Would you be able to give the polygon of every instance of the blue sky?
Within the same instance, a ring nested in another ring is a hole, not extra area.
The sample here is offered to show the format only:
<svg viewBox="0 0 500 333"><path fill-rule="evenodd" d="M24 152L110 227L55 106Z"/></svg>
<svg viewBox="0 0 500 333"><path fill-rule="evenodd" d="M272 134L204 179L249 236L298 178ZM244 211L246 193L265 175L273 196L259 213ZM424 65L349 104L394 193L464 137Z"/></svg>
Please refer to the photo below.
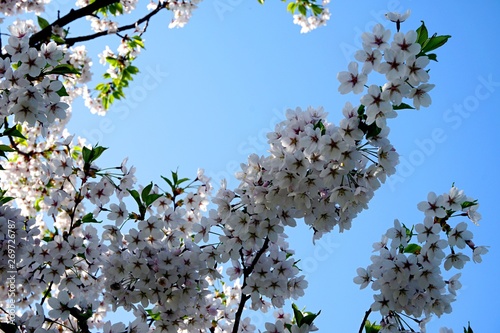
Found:
<svg viewBox="0 0 500 333"><path fill-rule="evenodd" d="M145 36L146 49L136 62L141 72L127 91L128 101L115 103L106 117L93 116L80 104L76 104L69 130L91 141L110 148L102 157L101 166L117 165L127 155L131 165L135 165L140 183L160 182L160 177L179 167L180 176L194 178L200 166L216 180L227 177L231 186L238 185L232 176L249 153L266 154L265 133L281 120L286 108L323 106L329 114L329 121L338 123L344 103L348 100L357 101L360 96L341 96L337 91L336 72L346 70L354 49L360 47L360 34L380 21L383 14L389 10L412 10L412 15L402 29L416 29L424 19L430 33L449 34L453 37L438 53L439 63L431 63L431 80L436 86L432 92L433 104L419 111L402 111L389 124L393 143L402 158L398 173L376 192L369 209L356 218L350 231L328 235L314 247L311 232L305 228L289 229L290 242L302 260L309 284L305 297L296 302L311 311L323 310L316 323L322 332L357 332L361 320L372 301L372 291L359 289L352 281L357 267L369 265L372 246L396 218L408 225L422 221L423 216L415 207L431 191L441 194L448 191L452 183L480 201L481 227L470 226L477 244L492 246L481 264L468 263L462 274L462 287L453 306L453 313L431 321L427 332L437 332L439 327L447 326L459 333L469 320L475 332L493 332L497 321L495 312L500 306L500 290L497 284L500 254L496 239L500 233L498 218L494 211L498 203L498 148L500 88L500 70L496 63L500 49L496 35L500 29L498 1L465 2L449 1L331 1L332 16L328 25L308 34L301 34L280 1L270 1L261 7L255 0L213 0L203 2L184 29L168 30L169 12L154 18ZM88 44L98 68L97 54L107 42L113 48L120 41L111 36L104 40ZM60 0L60 4L67 6L69 1ZM262 317L252 316L257 323Z"/></svg>

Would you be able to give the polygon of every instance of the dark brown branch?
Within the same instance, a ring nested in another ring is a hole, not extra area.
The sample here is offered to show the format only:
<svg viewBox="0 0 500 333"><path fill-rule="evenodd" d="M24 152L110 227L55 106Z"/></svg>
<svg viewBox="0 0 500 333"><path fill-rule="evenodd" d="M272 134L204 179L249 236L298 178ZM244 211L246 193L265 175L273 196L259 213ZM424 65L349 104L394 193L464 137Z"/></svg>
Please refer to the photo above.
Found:
<svg viewBox="0 0 500 333"><path fill-rule="evenodd" d="M148 24L150 19L162 9L167 7L158 5L155 9L146 15L135 22L131 24L120 27L115 31L111 32L107 30L108 31L103 31L99 32L89 35L72 38L65 39L65 43L68 47L80 42L84 42L103 36L113 33L116 33L127 30L134 29L139 25L145 22Z"/></svg>
<svg viewBox="0 0 500 333"><path fill-rule="evenodd" d="M360 326L359 333L362 333L365 326L366 321L372 310L371 309L371 308L365 312L365 315L362 321Z"/></svg>
<svg viewBox="0 0 500 333"><path fill-rule="evenodd" d="M269 244L269 238L266 238L262 247L257 253L254 258L250 266L244 268L244 279L243 283L241 287L242 291L246 284L246 279L252 272L261 256L262 256L267 249ZM233 328L232 333L236 333L239 329L239 325L244 307L247 300L251 298L251 296L246 294L242 293L241 299L239 305L239 306L235 315L235 320Z"/></svg>
<svg viewBox="0 0 500 333"><path fill-rule="evenodd" d="M76 10L72 9L69 13L53 22L51 24L35 34L31 36L29 44L33 47L45 41L49 40L52 33L52 29L57 26L61 28L74 21L86 16L91 15L96 11L100 9L115 3L119 2L119 0L97 0L85 7Z"/></svg>

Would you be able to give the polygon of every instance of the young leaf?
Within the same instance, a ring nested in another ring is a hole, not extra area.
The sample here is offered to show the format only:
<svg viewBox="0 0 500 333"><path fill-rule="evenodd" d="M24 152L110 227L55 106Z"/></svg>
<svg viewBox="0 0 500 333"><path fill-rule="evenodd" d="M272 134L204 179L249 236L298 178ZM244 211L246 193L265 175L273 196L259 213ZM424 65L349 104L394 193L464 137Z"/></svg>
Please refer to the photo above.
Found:
<svg viewBox="0 0 500 333"><path fill-rule="evenodd" d="M21 138L25 140L26 140L26 138L21 132L22 127L19 124L14 127L9 128L4 131L2 135L3 136L8 136Z"/></svg>
<svg viewBox="0 0 500 333"><path fill-rule="evenodd" d="M142 200L145 202L147 197L150 193L152 189L153 185L152 181L150 184L143 188L141 195Z"/></svg>
<svg viewBox="0 0 500 333"><path fill-rule="evenodd" d="M0 197L0 206L3 205L12 200L14 200L14 198L12 197L2 197L4 196Z"/></svg>
<svg viewBox="0 0 500 333"><path fill-rule="evenodd" d="M303 15L304 16L308 15L307 14L307 9L304 5L300 4L299 3L298 8L299 13Z"/></svg>
<svg viewBox="0 0 500 333"><path fill-rule="evenodd" d="M420 21L422 22L422 25L416 30L417 34L417 43L418 43L422 46L425 41L427 41L428 37L428 31L424 23L424 21Z"/></svg>
<svg viewBox="0 0 500 333"><path fill-rule="evenodd" d="M436 62L437 62L437 55L434 53L430 53L432 54L427 54L427 57L430 59L428 60L432 60Z"/></svg>
<svg viewBox="0 0 500 333"><path fill-rule="evenodd" d="M477 201L478 200L475 200L471 202L470 201L466 201L461 204L462 209L464 209L478 204Z"/></svg>
<svg viewBox="0 0 500 333"><path fill-rule="evenodd" d="M128 191L134 199L138 204L139 206L142 205L141 199L139 194L137 190L131 189L133 190L128 189Z"/></svg>
<svg viewBox="0 0 500 333"><path fill-rule="evenodd" d="M424 44L426 45L422 47L422 49L421 53L426 53L430 51L434 50L440 47L446 43L450 37L452 36L448 35L437 36L435 33L431 38L426 41L428 42Z"/></svg>
<svg viewBox="0 0 500 333"><path fill-rule="evenodd" d="M13 149L9 146L8 145L0 144L0 151L12 152L15 150Z"/></svg>
<svg viewBox="0 0 500 333"><path fill-rule="evenodd" d="M366 320L365 325L365 333L377 333L380 331L381 327L380 325L376 325L375 322L371 324L369 320Z"/></svg>
<svg viewBox="0 0 500 333"><path fill-rule="evenodd" d="M175 189L174 184L170 181L171 180L163 176L160 177L167 182L170 187L171 187L172 191Z"/></svg>
<svg viewBox="0 0 500 333"><path fill-rule="evenodd" d="M467 330L464 326L464 333L473 333L473 331L470 326L470 322L468 322L468 326Z"/></svg>
<svg viewBox="0 0 500 333"><path fill-rule="evenodd" d="M415 109L415 108L405 103L401 103L398 105L393 105L393 109L396 110L411 109Z"/></svg>
<svg viewBox="0 0 500 333"><path fill-rule="evenodd" d="M37 16L37 20L39 25L41 29L43 29L49 26L51 24L48 21L40 16Z"/></svg>
<svg viewBox="0 0 500 333"><path fill-rule="evenodd" d="M64 84L61 88L61 89L56 92L60 97L69 96L69 95L66 90L64 86Z"/></svg>
<svg viewBox="0 0 500 333"><path fill-rule="evenodd" d="M92 213L90 213L86 214L86 215L82 217L82 223L98 223L98 221L94 218Z"/></svg>
<svg viewBox="0 0 500 333"><path fill-rule="evenodd" d="M420 253L421 248L422 247L417 244L412 243L407 245L404 250L404 253L409 253L416 254Z"/></svg>
<svg viewBox="0 0 500 333"><path fill-rule="evenodd" d="M309 313L305 316L302 319L301 325L306 324L310 326L311 326L314 320L321 312L320 310L317 314L311 313Z"/></svg>
<svg viewBox="0 0 500 333"><path fill-rule="evenodd" d="M80 74L80 73L76 68L71 65L67 64L59 64L50 71L49 71L45 73L46 75L53 74L61 75L68 74Z"/></svg>
<svg viewBox="0 0 500 333"><path fill-rule="evenodd" d="M303 315L301 311L300 311L295 303L292 303L292 308L294 313L294 317L298 326L300 327L302 324Z"/></svg>

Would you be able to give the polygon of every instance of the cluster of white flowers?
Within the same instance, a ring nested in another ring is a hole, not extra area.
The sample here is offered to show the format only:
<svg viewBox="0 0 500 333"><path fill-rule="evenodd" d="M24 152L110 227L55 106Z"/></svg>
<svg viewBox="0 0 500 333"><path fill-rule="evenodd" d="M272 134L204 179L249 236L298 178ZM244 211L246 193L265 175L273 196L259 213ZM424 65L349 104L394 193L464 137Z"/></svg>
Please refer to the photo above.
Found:
<svg viewBox="0 0 500 333"><path fill-rule="evenodd" d="M449 218L467 216L476 224L481 217L477 211L478 203L453 186L449 192L438 196L433 192L429 193L427 201L421 202L417 207L426 214L424 221L409 229L397 220L394 221L394 227L388 229L380 242L373 244L376 254L371 257L372 264L366 268L358 268L354 282L364 288L370 284L372 289L377 291L370 309L381 313L382 332L400 332L410 328L402 327L402 321L398 320L399 313L414 317L420 324L420 328L424 331L425 325L433 314L438 316L451 312L451 303L455 300L456 292L461 286L459 279L461 272L446 279L442 276L441 267L448 271L452 268L462 269L470 257L459 251L467 247L472 250L474 262L482 262L481 256L489 251L485 246L476 246L472 241L473 236L471 231L467 230L467 222L460 222L452 227ZM413 243L412 239L416 236L418 242Z"/></svg>
<svg viewBox="0 0 500 333"><path fill-rule="evenodd" d="M307 33L320 27L325 26L327 22L330 18L331 14L327 6L330 2L330 0L322 0L322 7L323 9L319 15L315 15L313 12L311 15L307 16L300 13L293 15L293 23L299 25L301 28L301 33Z"/></svg>
<svg viewBox="0 0 500 333"><path fill-rule="evenodd" d="M403 98L412 99L414 107L429 106L430 98L427 92L433 85L427 84L429 76L424 67L430 62L426 56L416 57L421 49L416 40L417 34L414 30L404 34L399 32L394 35L393 41L389 45L391 32L378 24L371 33L363 34L363 49L356 53L356 58L363 63L363 70L358 74L358 62L350 62L348 71L339 73L338 78L341 83L339 89L342 94L353 92L357 94L364 92L369 74L375 71L384 74L387 81L381 89L378 85L370 85L357 107L347 102L343 110L344 117L338 126L327 122L323 109L287 110L287 120L277 125L275 132L268 135L270 147L270 156L252 155L237 176L242 182L234 192L226 190L220 192L216 200L222 217L227 220L231 215L230 207L235 207L233 200L239 200L239 204L250 214L256 214L271 219L279 218L284 225L294 225L293 218L304 218L306 223L312 227L318 237L338 226L341 232L350 228L352 220L360 211L366 207L374 192L385 180L387 176L393 174L398 161L398 155L388 138L389 130L386 120L397 116L395 109L402 104Z"/></svg>
<svg viewBox="0 0 500 333"><path fill-rule="evenodd" d="M31 0L21 1L5 0L0 3L0 13L1 13L7 16L11 16L23 14L29 12L33 12L38 15L45 10L45 5L51 1L49 0Z"/></svg>
<svg viewBox="0 0 500 333"><path fill-rule="evenodd" d="M88 16L86 17L91 23L91 27L93 31L98 32L106 31L109 33L113 33L117 31L119 23L106 17L102 18L95 16ZM113 16L117 16L121 14L127 14L133 11L136 7L138 0L119 0L120 10L113 11ZM79 7L84 7L89 5L92 2L88 0L77 0L75 4Z"/></svg>
<svg viewBox="0 0 500 333"><path fill-rule="evenodd" d="M47 75L63 60L63 53L60 47L53 42L43 44L39 50L29 46L29 37L33 31L33 25L28 22L15 22L18 23L9 27L11 35L3 51L8 55L0 60L0 92L2 96L0 106L0 122L13 114L16 123L26 123L32 127L38 124L46 128L57 119L61 120L66 118L66 109L70 106L62 101L58 93L63 87L62 83L54 76Z"/></svg>
<svg viewBox="0 0 500 333"><path fill-rule="evenodd" d="M96 161L106 148L87 146L83 140L76 141L65 129L71 113L70 105L76 96L83 95L88 106L97 113L104 113L104 107L98 100L91 98L85 85L91 78L91 64L84 47L67 48L50 41L31 48L28 39L36 32L33 23L17 21L10 28L11 34L0 58L0 119L3 124L7 159L2 159L0 185L6 195L14 198L16 209L9 204L0 205L0 244L4 250L9 239L9 224L16 232L16 325L22 330L47 333L98 330L105 332L253 332L257 329L243 313L245 309L266 311L271 307L282 309L286 300L302 297L307 284L286 240L285 228L296 226L296 219L302 218L314 231L315 239L337 227L341 232L350 228L353 218L366 207L375 190L395 171L398 155L389 140L386 119L396 116L395 108L402 105L403 98L413 99L414 108L430 105L428 75L424 68L430 60L421 55L415 32L397 33L389 47L390 32L379 25L363 36L364 46L355 56L364 65L360 74L355 61L339 76L341 93L363 93L371 71L384 74L388 82L381 87L370 85L358 105L346 104L339 125L330 124L323 109L289 110L284 121L269 135L270 152L268 156L251 155L237 176L241 183L234 191L223 185L212 199L209 179L200 171L195 180L187 185L174 171L171 178L162 177L171 188L163 191L158 185L136 186L135 169L123 163L115 168L100 168ZM388 328L396 311L416 315L447 312L454 292L459 286L458 278L443 281L438 266L461 268L468 257L455 251L445 257L442 250L448 245L454 248L472 247L474 260L480 262L487 248L475 246L464 222L445 230L448 238L444 240L437 235L452 214L461 210L475 222L480 218L475 208L461 192L454 189L444 196L429 195L428 201L418 206L427 216L424 223L416 226L419 241L425 243L419 251L406 255L406 230L398 223L386 235L393 240L388 248L385 242L372 265L360 274L364 286L371 282L380 291L372 310L381 310ZM265 324L266 332L308 332L316 329L312 323L299 323L280 311L275 322ZM174 12L172 27L183 27L200 1L168 1L161 3ZM101 58L108 62L137 56L141 40L120 45L116 55L107 48ZM107 312L119 308L133 312L135 318L127 323L105 321ZM137 1L121 1L125 13L135 8ZM6 283L0 285L0 299L11 297ZM0 256L1 270L8 266L8 252L2 251ZM102 234L92 225L105 218L112 224L103 224ZM106 74L111 78L118 77L115 65ZM412 303L410 293L425 294ZM218 210L207 210L211 198ZM308 25L317 27L322 19L317 18ZM450 295L440 291L447 283ZM89 5L88 1L79 1L80 6Z"/></svg>
<svg viewBox="0 0 500 333"><path fill-rule="evenodd" d="M160 2L173 12L174 16L169 25L169 28L181 28L185 26L189 21L192 15L192 11L198 8L198 4L203 0L160 0Z"/></svg>
<svg viewBox="0 0 500 333"><path fill-rule="evenodd" d="M417 42L417 31L411 30L406 33L398 32L393 36L393 41L389 43L391 32L378 23L374 28L372 33L366 33L362 34L363 48L355 53L355 58L364 65L359 73L358 68L358 63L352 62L349 66L349 71L340 73L338 78L342 82L339 91L343 94L350 92L361 93L367 81L367 76L372 70L385 75L388 82L382 86L382 92L378 86L371 85L368 90L368 94L362 97L361 101L367 108L367 114L371 122L376 121L378 125L394 115L390 102L397 106L401 104L403 98L412 98L413 106L418 110L421 106L428 107L431 103L431 99L428 93L435 85L428 84L429 76L426 67L429 63L429 58L424 55L419 55L422 46Z"/></svg>

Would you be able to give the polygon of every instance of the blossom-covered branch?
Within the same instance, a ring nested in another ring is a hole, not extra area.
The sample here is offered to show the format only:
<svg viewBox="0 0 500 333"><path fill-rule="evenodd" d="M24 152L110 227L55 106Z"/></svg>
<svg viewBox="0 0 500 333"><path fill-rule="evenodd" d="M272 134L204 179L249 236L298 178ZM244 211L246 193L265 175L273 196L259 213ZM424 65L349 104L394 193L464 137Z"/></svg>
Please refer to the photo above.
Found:
<svg viewBox="0 0 500 333"><path fill-rule="evenodd" d="M95 12L100 9L115 3L117 3L121 0L96 0L91 2L86 6L82 8L76 9L77 10L72 9L69 13L58 19L30 37L29 42L30 47L36 47L45 42L49 42L54 28L62 28L70 23L75 21L86 16L92 15Z"/></svg>

